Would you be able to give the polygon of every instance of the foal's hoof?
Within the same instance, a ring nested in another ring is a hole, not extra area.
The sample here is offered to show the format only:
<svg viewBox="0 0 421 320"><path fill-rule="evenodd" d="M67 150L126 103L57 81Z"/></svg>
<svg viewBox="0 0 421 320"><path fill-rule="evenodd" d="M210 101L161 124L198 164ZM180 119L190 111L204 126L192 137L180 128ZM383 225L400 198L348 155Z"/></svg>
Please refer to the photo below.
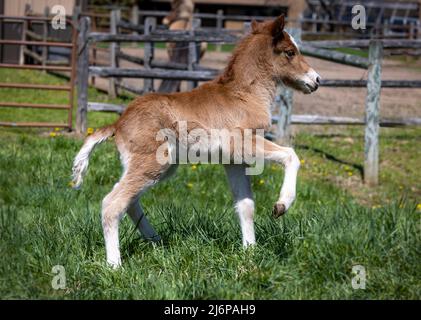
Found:
<svg viewBox="0 0 421 320"><path fill-rule="evenodd" d="M121 266L121 260L115 260L117 261L111 260L107 260L107 265L112 269L116 270L120 268Z"/></svg>
<svg viewBox="0 0 421 320"><path fill-rule="evenodd" d="M274 218L277 218L281 216L286 213L286 208L284 204L280 203L276 203L273 208L273 214Z"/></svg>

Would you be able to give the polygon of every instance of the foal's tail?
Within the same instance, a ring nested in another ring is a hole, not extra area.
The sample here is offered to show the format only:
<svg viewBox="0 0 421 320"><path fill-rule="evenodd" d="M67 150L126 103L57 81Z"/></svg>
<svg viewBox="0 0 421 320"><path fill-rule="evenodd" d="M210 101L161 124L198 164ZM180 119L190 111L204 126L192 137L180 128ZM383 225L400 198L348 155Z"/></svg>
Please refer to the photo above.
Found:
<svg viewBox="0 0 421 320"><path fill-rule="evenodd" d="M91 153L97 144L101 143L114 134L115 130L114 125L110 125L102 128L98 130L94 133L86 138L84 143L81 149L77 155L74 160L72 171L73 171L72 176L72 187L75 189L79 189L83 181L83 177L87 170L89 162L89 158Z"/></svg>

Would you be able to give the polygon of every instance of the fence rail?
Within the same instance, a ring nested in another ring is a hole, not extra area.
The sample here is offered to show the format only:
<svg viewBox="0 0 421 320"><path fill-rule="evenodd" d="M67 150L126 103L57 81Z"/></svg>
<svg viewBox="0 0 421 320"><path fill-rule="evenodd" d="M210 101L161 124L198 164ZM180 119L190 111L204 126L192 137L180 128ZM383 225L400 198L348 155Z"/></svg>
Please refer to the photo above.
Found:
<svg viewBox="0 0 421 320"><path fill-rule="evenodd" d="M291 115L291 124L312 125L366 125L367 121L364 119L349 117L322 116L319 115ZM382 119L378 122L380 127L391 127L410 126L421 125L421 118L410 118L406 119ZM280 119L275 116L272 119L276 122Z"/></svg>
<svg viewBox="0 0 421 320"><path fill-rule="evenodd" d="M148 35L119 34L99 33L91 33L89 36L89 40L97 42L194 42L201 43L199 42L218 43L235 43L240 39L232 34L218 34L217 32L209 33L206 31L196 31L192 34L182 31L164 31L156 31Z"/></svg>
<svg viewBox="0 0 421 320"><path fill-rule="evenodd" d="M187 31L180 31L158 30L148 35L118 34L101 33L95 32L90 34L88 38L90 41L99 42L197 42L220 43L233 44L239 41L240 37L233 33L221 33L199 29L191 33ZM321 41L307 41L305 45L318 48L368 48L372 40L325 40ZM380 39L377 39L382 42L383 48L413 48L417 49L421 47L421 40Z"/></svg>
<svg viewBox="0 0 421 320"><path fill-rule="evenodd" d="M325 40L321 41L311 41L305 42L309 45L314 47L329 48L368 48L372 40ZM389 48L393 49L400 48L413 48L417 49L421 48L421 40L413 40L405 39L407 40L395 39L375 39L382 43L383 48L387 49Z"/></svg>

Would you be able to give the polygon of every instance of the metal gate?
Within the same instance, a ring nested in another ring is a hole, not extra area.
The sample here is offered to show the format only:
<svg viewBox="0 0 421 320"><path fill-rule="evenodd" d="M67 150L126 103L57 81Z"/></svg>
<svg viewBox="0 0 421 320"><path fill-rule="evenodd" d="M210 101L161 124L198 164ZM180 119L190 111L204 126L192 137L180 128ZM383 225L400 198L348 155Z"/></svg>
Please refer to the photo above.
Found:
<svg viewBox="0 0 421 320"><path fill-rule="evenodd" d="M77 30L70 19L66 19L66 29L69 25L72 29L71 42L58 42L52 41L45 36L42 36L31 33L26 34L25 29L29 24L41 24L48 29L48 23L52 20L48 17L42 17L30 16L16 17L0 15L0 29L3 22L10 22L22 24L22 39L18 40L0 39L0 46L5 45L19 45L22 52L26 46L54 47L69 48L71 51L68 65L47 65L47 61L43 61L43 63L38 65L26 64L0 63L0 68L24 69L63 72L70 72L69 82L65 85L55 85L23 83L0 83L0 90L7 88L47 90L64 91L68 91L68 104L23 103L0 101L0 107L29 108L67 110L68 114L66 123L36 122L0 122L0 126L23 127L59 127L72 129L72 113L74 97L74 89L76 70L77 38ZM30 40L25 39L28 35L33 39ZM34 39L41 41L32 41Z"/></svg>

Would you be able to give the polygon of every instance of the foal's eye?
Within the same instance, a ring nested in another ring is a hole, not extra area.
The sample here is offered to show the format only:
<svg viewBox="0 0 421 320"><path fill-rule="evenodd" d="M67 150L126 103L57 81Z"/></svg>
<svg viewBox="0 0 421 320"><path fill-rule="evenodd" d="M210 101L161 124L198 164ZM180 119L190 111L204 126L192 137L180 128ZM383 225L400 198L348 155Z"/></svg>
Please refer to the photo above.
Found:
<svg viewBox="0 0 421 320"><path fill-rule="evenodd" d="M294 56L295 56L295 51L293 50L288 50L287 52L286 50L286 55L290 58Z"/></svg>

